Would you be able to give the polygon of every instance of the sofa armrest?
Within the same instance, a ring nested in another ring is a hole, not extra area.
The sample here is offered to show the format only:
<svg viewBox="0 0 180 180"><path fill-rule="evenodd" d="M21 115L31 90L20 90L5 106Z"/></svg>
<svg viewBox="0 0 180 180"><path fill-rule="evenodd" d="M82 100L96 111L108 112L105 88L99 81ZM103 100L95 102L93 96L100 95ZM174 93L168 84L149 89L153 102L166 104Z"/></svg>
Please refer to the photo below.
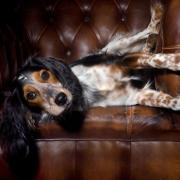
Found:
<svg viewBox="0 0 180 180"><path fill-rule="evenodd" d="M180 52L180 25L179 21L180 13L180 5L179 0L172 0L166 2L166 9L164 18L163 27L162 34L163 32L162 39L162 51L165 53L173 53ZM178 72L174 72L166 70L164 71L163 71L157 76L156 81L157 88L165 92L167 92L173 96L178 96L180 93L180 73ZM179 113L172 112L172 116L174 121L177 128L180 128L180 120L179 122L180 117Z"/></svg>

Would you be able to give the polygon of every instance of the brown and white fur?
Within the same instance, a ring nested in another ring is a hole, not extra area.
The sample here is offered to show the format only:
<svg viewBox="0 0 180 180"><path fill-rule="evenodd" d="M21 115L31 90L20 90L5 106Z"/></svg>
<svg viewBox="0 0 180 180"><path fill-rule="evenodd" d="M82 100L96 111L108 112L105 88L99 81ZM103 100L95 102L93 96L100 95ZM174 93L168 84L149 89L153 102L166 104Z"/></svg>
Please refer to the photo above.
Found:
<svg viewBox="0 0 180 180"><path fill-rule="evenodd" d="M151 11L152 15L150 23L146 29L134 35L128 35L127 37L119 38L118 39L118 35L109 43L102 49L100 50L98 54L105 54L103 58L111 59L117 58L116 63L109 64L100 64L91 66L79 65L72 67L72 70L76 76L77 76L81 83L85 84L89 87L93 88L106 98L97 101L91 104L91 106L100 106L107 107L105 106L130 105L136 105L136 104L149 106L158 107L168 108L174 110L180 110L180 99L177 97L173 97L165 93L150 89L150 83L145 84L141 89L133 87L131 83L132 80L138 80L138 77L134 76L129 76L128 70L133 69L151 69L155 68L160 69L168 69L174 71L180 71L180 54L165 54L161 53L155 54L151 53L151 50L154 45L154 41L149 41L148 37L149 38L159 33L160 25L163 13L163 8L160 3L156 3L152 6ZM122 55L126 54L126 55L122 61L121 59L121 63L118 63L118 57L112 57L111 55ZM85 92L85 96L88 96L88 92Z"/></svg>
<svg viewBox="0 0 180 180"><path fill-rule="evenodd" d="M130 34L122 38L118 34L103 48L96 53L89 55L78 60L74 63L68 66L61 61L56 60L52 58L43 58L33 57L22 69L17 77L17 82L20 86L23 98L28 107L36 107L41 109L43 113L42 118L46 117L47 113L53 116L59 116L70 110L82 110L88 107L102 106L103 107L124 105L128 106L137 104L142 105L167 108L174 110L180 110L180 99L177 97L173 97L165 93L157 91L151 87L151 73L148 73L148 69L168 69L174 71L180 71L180 54L165 54L161 53L155 54L153 50L156 44L156 38L160 30L160 26L164 10L162 5L157 1L153 3L151 10L151 19L149 25L142 31L136 34ZM142 76L147 76L146 78ZM45 77L48 79L43 79Z"/></svg>
<svg viewBox="0 0 180 180"><path fill-rule="evenodd" d="M160 26L164 10L162 5L157 1L151 6L151 19L149 25L142 31L136 34L130 34L122 38L118 34L103 48L96 53L89 55L78 60L74 63L69 65L73 75L77 78L81 87L79 90L82 94L77 96L80 98L78 99L74 89L66 87L69 81L70 76L67 77L67 73L63 73L62 66L64 66L64 72L68 68L62 61L60 65L52 59L45 59L50 64L57 64L53 73L47 66L36 71L27 72L23 71L17 79L22 84L23 94L25 99L30 106L32 105L41 108L44 112L54 116L58 116L60 115L69 108L70 104L76 104L76 109L83 109L83 106L90 107L101 106L103 107L124 105L128 106L137 104L142 105L167 108L174 110L180 110L180 99L177 97L173 97L162 92L157 91L151 87L151 77L150 79L147 69L168 69L174 71L180 71L180 54L164 54L162 53L154 54L153 50L156 44L156 38L160 30ZM45 70L49 74L49 78L54 77L56 80L56 84L48 78L45 82L41 77L41 72ZM25 95L30 92L35 94L39 97L34 100L28 101ZM57 103L57 97L61 98L65 98L66 102L61 102ZM79 104L81 108L78 108L78 103L83 99L83 104ZM55 77L54 73L56 70L60 74ZM57 76L65 81L63 84L57 77ZM141 77L146 74L147 78ZM28 70L28 65L26 65L26 69Z"/></svg>
<svg viewBox="0 0 180 180"><path fill-rule="evenodd" d="M155 3L152 7L151 11L152 15L150 23L146 29L139 33L122 38L118 35L102 49L96 53L85 57L77 61L73 64L68 65L59 59L43 57L30 57L17 75L12 86L11 95L5 101L1 120L0 121L0 146L4 157L8 160L9 164L17 166L17 163L22 163L30 157L34 157L35 146L34 137L34 131L40 122L55 120L65 119L65 122L70 122L70 128L77 126L77 119L75 115L84 114L89 107L102 106L102 107L123 105L130 106L135 104L157 107L168 108L176 111L180 110L180 98L171 96L167 94L151 88L151 77L152 73L148 73L148 70L161 69L168 69L174 71L180 71L180 53L172 54L154 54L152 51L155 41L154 37L159 33L160 24L163 13L163 6L159 3Z"/></svg>

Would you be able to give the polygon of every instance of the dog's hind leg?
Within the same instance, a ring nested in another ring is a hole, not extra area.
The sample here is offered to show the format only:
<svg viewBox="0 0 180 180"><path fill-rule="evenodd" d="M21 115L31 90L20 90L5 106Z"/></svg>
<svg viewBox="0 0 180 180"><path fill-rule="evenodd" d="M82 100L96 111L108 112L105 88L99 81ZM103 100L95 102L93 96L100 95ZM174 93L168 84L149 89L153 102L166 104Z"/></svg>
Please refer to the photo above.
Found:
<svg viewBox="0 0 180 180"><path fill-rule="evenodd" d="M144 50L143 48L147 49L146 45L146 41L150 34L158 34L160 29L160 24L163 14L163 8L162 4L158 3L153 4L151 8L151 20L147 28L140 32L134 35L129 35L125 37L121 38L117 37L119 36L117 35L102 49L101 49L99 53L116 54L122 55L128 53L143 51Z"/></svg>

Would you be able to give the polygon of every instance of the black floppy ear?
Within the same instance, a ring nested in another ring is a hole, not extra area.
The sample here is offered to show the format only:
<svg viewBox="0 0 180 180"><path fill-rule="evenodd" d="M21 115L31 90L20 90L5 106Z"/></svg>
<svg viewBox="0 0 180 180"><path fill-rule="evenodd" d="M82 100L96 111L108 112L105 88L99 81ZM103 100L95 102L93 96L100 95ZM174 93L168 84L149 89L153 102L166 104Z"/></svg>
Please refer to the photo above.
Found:
<svg viewBox="0 0 180 180"><path fill-rule="evenodd" d="M26 110L22 103L17 89L12 93L12 95L7 98L5 102L1 120L0 121L0 146L2 150L3 154L3 155L9 163L13 164L14 163L18 162L23 161L29 156L32 146L32 138L30 130L28 127L26 120Z"/></svg>

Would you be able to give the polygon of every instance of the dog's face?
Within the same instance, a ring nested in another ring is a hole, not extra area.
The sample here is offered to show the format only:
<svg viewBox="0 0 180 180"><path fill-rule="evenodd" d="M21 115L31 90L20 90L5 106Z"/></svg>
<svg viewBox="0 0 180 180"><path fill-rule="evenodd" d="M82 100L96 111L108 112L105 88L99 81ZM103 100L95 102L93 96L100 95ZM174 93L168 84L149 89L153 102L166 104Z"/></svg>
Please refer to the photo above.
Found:
<svg viewBox="0 0 180 180"><path fill-rule="evenodd" d="M29 105L34 107L38 107L42 109L50 114L55 116L59 115L63 112L66 107L70 105L73 97L71 92L68 89L64 88L63 84L58 80L52 72L46 69L41 69L36 71L30 72L24 72L26 73L20 75L18 79L22 81L22 90L24 98Z"/></svg>
<svg viewBox="0 0 180 180"><path fill-rule="evenodd" d="M58 62L52 59L45 61L44 59L42 65L39 59L34 59L33 65L27 64L19 74L17 80L20 86L21 91L23 98L28 106L41 109L43 111L53 116L58 116L62 114L66 110L71 108L72 109L75 104L78 100L77 98L81 98L81 87L76 78L68 66L67 66L62 62ZM38 62L36 65L36 61Z"/></svg>

